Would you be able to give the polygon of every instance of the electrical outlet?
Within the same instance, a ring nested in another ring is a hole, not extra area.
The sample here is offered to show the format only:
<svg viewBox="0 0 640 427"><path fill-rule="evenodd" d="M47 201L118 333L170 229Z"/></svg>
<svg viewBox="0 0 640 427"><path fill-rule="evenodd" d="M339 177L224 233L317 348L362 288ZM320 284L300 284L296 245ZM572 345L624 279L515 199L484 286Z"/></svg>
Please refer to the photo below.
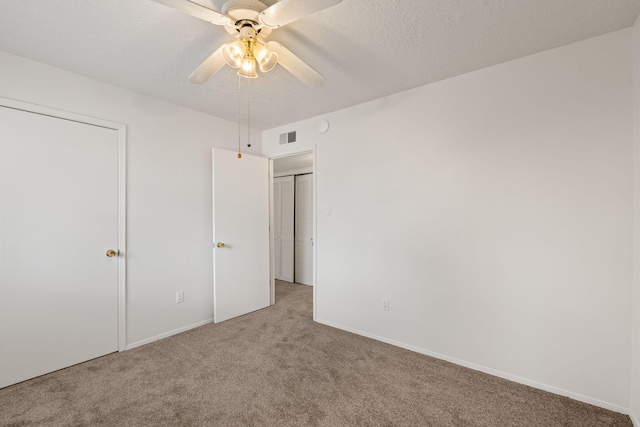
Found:
<svg viewBox="0 0 640 427"><path fill-rule="evenodd" d="M184 301L184 291L180 291L176 292L176 303L183 303Z"/></svg>
<svg viewBox="0 0 640 427"><path fill-rule="evenodd" d="M389 299L387 298L382 298L382 307L381 307L383 311L389 311Z"/></svg>

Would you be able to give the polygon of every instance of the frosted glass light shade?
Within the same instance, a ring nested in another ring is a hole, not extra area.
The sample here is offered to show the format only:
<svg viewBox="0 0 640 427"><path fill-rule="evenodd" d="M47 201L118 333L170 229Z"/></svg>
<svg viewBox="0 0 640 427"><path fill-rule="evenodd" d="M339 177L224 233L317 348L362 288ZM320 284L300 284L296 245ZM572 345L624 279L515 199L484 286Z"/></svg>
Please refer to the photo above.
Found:
<svg viewBox="0 0 640 427"><path fill-rule="evenodd" d="M278 58L276 53L270 51L263 45L259 43L256 43L253 48L253 52L256 59L259 65L260 70L265 73L271 70L277 64Z"/></svg>
<svg viewBox="0 0 640 427"><path fill-rule="evenodd" d="M269 52L261 62L260 60L259 67L261 71L266 73L273 69L278 62L278 57L276 53L274 52Z"/></svg>
<svg viewBox="0 0 640 427"><path fill-rule="evenodd" d="M222 50L222 54L225 61L228 65L234 68L239 68L242 64L243 58L245 54L245 49L244 44L239 39L234 42L229 44L225 44Z"/></svg>
<svg viewBox="0 0 640 427"><path fill-rule="evenodd" d="M248 56L242 59L242 63L238 70L237 75L247 78L257 78L258 76L256 69L256 62L254 58Z"/></svg>

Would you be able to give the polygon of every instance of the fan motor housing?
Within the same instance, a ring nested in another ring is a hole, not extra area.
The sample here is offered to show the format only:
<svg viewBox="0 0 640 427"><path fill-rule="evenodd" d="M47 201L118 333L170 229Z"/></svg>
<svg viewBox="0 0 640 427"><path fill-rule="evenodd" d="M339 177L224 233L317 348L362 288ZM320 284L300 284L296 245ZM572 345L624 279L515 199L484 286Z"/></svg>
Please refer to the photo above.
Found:
<svg viewBox="0 0 640 427"><path fill-rule="evenodd" d="M235 20L236 23L243 21L250 21L256 24L254 25L256 31L260 31L262 37L266 37L271 30L258 24L258 15L268 7L265 4L258 0L229 0L221 7L221 12ZM225 26L225 29L231 34L235 34L241 29L236 26Z"/></svg>
<svg viewBox="0 0 640 427"><path fill-rule="evenodd" d="M251 20L257 22L259 13L268 8L265 4L258 0L228 0L222 7L221 12L233 18L237 21L242 20Z"/></svg>

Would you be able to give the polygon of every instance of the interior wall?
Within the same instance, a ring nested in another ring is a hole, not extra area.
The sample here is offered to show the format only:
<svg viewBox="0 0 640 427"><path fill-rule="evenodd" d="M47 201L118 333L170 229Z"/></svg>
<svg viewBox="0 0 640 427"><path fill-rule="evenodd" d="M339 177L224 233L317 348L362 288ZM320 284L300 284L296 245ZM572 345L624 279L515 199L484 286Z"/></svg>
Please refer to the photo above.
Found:
<svg viewBox="0 0 640 427"><path fill-rule="evenodd" d="M263 154L271 157L316 146L317 212L317 270L316 303L317 321L426 353L507 378L623 412L629 407L632 306L632 135L631 32L629 28L314 118L263 132ZM299 142L282 147L278 143L278 134L296 129ZM317 131L321 118L331 122L327 134ZM389 311L382 310L381 298L389 298Z"/></svg>
<svg viewBox="0 0 640 427"><path fill-rule="evenodd" d="M127 344L133 346L211 320L213 314L212 269L211 147L237 149L237 124L184 108L0 51L0 96L127 124ZM255 131L251 139L257 142L248 152L260 153L260 133ZM184 290L184 304L175 304L175 292Z"/></svg>
<svg viewBox="0 0 640 427"><path fill-rule="evenodd" d="M640 426L640 115L640 17L633 26L633 46L634 116L634 272L633 295L633 338L632 361L631 390L631 413L635 426Z"/></svg>

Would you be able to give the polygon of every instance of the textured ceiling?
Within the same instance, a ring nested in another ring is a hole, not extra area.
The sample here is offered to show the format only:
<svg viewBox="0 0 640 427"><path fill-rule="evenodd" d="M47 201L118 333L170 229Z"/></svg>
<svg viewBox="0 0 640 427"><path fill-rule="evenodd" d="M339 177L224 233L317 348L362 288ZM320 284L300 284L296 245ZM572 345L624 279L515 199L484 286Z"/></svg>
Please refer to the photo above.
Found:
<svg viewBox="0 0 640 427"><path fill-rule="evenodd" d="M251 127L266 129L318 115L545 50L631 26L640 12L640 0L344 0L340 4L272 32L268 39L280 42L326 77L326 85L318 89L308 88L279 66L251 83ZM221 43L234 40L224 29L148 0L0 0L0 49L73 72L233 121L238 121L238 79L233 69L226 67L204 85L193 85L187 82L188 77ZM223 0L204 0L215 4L220 9ZM268 6L275 0L263 0Z"/></svg>

